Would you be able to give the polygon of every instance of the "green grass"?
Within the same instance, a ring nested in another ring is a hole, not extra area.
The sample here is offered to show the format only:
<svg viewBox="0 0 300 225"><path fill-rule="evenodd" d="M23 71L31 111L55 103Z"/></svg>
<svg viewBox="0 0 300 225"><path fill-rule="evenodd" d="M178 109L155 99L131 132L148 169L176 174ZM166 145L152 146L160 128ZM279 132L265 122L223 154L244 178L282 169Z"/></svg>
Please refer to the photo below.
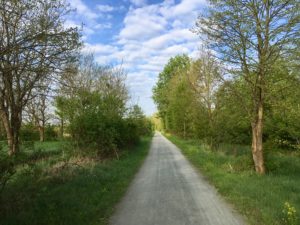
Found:
<svg viewBox="0 0 300 225"><path fill-rule="evenodd" d="M238 210L248 218L249 224L256 225L280 225L284 216L282 212L284 203L288 202L297 209L298 224L300 224L299 218L300 216L300 160L299 156L284 155L279 153L269 154L267 161L267 165L270 170L266 175L262 176L258 175L253 171L251 157L249 148L249 154L244 146L241 151L237 150L238 154L233 155L224 150L222 151L213 152L202 146L199 142L192 140L184 140L171 135L166 136L181 149L183 153L192 163L195 167L199 169L227 200L233 204L237 210Z"/></svg>
<svg viewBox="0 0 300 225"><path fill-rule="evenodd" d="M124 194L130 182L140 166L148 151L151 139L152 138L143 138L137 146L125 152L121 155L120 160L108 160L101 162L87 160L79 165L70 166L70 168L61 170L56 170L62 161L65 161L63 154L59 154L61 147L61 143L57 142L48 142L40 144L36 144L35 148L40 150L35 150L42 153L36 153L35 161L32 165L20 166L17 173L7 186L2 194L0 202L0 224L11 225L59 225L63 224L78 225L98 225L107 224L109 218L113 212L116 204Z"/></svg>

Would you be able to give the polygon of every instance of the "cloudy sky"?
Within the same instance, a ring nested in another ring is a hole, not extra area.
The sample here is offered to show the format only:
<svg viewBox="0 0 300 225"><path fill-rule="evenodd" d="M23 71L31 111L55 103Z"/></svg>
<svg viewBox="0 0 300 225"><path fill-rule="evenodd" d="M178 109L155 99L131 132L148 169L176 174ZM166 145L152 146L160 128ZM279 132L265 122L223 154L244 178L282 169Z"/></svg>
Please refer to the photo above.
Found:
<svg viewBox="0 0 300 225"><path fill-rule="evenodd" d="M66 20L67 26L79 26L83 23L83 40L85 44L83 52L93 52L97 61L101 64L106 64L117 65L122 63L128 74L127 81L132 99L132 104L138 103L143 109L148 116L157 111L152 99L152 88L156 82L159 73L167 62L169 58L178 54L186 53L193 57L197 56L197 50L199 46L199 38L190 31L193 26L198 15L205 4L205 0L69 0L72 7L78 9Z"/></svg>

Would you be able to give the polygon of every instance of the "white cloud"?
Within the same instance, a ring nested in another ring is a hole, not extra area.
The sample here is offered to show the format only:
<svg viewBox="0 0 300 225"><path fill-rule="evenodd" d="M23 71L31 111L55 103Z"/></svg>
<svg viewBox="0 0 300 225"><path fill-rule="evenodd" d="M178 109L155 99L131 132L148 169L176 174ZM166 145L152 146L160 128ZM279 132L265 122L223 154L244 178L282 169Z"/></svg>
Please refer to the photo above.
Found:
<svg viewBox="0 0 300 225"><path fill-rule="evenodd" d="M104 4L100 4L96 5L96 10L97 8L98 12L103 13L107 13L117 11L122 11L126 9L124 5L119 6L115 6Z"/></svg>
<svg viewBox="0 0 300 225"><path fill-rule="evenodd" d="M135 9L130 9L126 16L124 20L124 27L121 31L119 36L121 40L124 39L145 40L145 39L153 37L160 34L166 30L167 22L164 17L157 14L158 6L156 5L146 6L141 8Z"/></svg>
<svg viewBox="0 0 300 225"><path fill-rule="evenodd" d="M182 14L184 12L183 8L186 7L186 3L188 2L192 3L192 0L184 0L180 5L175 5L174 0L170 0L159 4L149 5L139 8L131 8L124 19L124 26L121 30L117 38L117 42L121 47L121 51L115 54L113 58L124 59L129 68L131 66L141 71L148 70L158 73L169 58L177 54L190 53L199 45L198 37L188 30L193 26L195 20L197 17L194 9L195 17L187 23L179 17L179 18L174 19L163 13L167 9L175 9ZM195 3L199 8L199 1L194 1L194 6L188 6L188 9L192 9L196 8Z"/></svg>
<svg viewBox="0 0 300 225"><path fill-rule="evenodd" d="M115 10L116 9L112 6L108 5L104 5L98 4L96 7L98 11L103 12L111 12Z"/></svg>
<svg viewBox="0 0 300 225"><path fill-rule="evenodd" d="M197 8L198 10L200 5L202 8L205 3L206 5L206 1L204 0L182 0L180 4L179 4L174 7L173 8L171 13L169 14L173 16L173 17L177 17L181 15L184 15L196 12L197 14Z"/></svg>
<svg viewBox="0 0 300 225"><path fill-rule="evenodd" d="M94 12L86 6L82 0L71 0L69 1L72 7L75 8L76 8L78 14L85 17L86 18L90 20L93 20L99 17L99 15Z"/></svg>
<svg viewBox="0 0 300 225"><path fill-rule="evenodd" d="M117 52L119 50L116 46L101 44L102 43L94 44L94 45L86 43L83 49L82 48L82 52L86 53L91 52L97 54L111 54Z"/></svg>
<svg viewBox="0 0 300 225"><path fill-rule="evenodd" d="M108 5L103 5L99 4L94 7L90 7L86 4L87 0L67 0L70 4L72 8L76 9L76 11L72 13L67 19L65 23L65 27L69 27L73 26L82 28L83 42L89 40L91 36L101 32L105 29L111 29L112 25L109 20L113 17L108 13L118 10L123 10L125 6L116 7Z"/></svg>
<svg viewBox="0 0 300 225"><path fill-rule="evenodd" d="M152 72L144 71L140 71L142 72L137 72L129 73L127 77L127 84L131 93L132 104L138 104L142 107L143 111L147 113L149 115L153 112L155 111L155 107L152 101L152 88L155 84L157 79L158 78L154 77Z"/></svg>
<svg viewBox="0 0 300 225"><path fill-rule="evenodd" d="M143 0L123 0L133 4L129 9L123 20L122 27L113 34L110 43L86 44L82 52L94 52L97 62L104 64L111 64L122 63L123 68L128 71L128 75L127 84L134 99L138 99L139 103L148 115L155 111L155 105L151 99L152 89L156 82L158 74L163 68L170 58L176 55L185 53L193 57L197 56L198 48L200 41L196 35L189 31L192 28L200 10L203 6L205 0L184 0L176 4L175 0L165 0L161 3L147 5L147 1ZM114 5L98 5L95 8L99 14L104 13L108 15L115 15L113 14L108 14L122 9ZM90 32L100 29L108 29L112 28L112 24L108 22L98 23L96 19L91 19L92 23L89 24ZM87 14L92 13L89 17L93 18L93 12L81 7L82 14ZM76 21L69 21L69 24L76 24ZM114 23L113 27L116 27Z"/></svg>
<svg viewBox="0 0 300 225"><path fill-rule="evenodd" d="M78 27L78 28L82 26L71 19L67 19L64 24L65 28Z"/></svg>
<svg viewBox="0 0 300 225"><path fill-rule="evenodd" d="M110 23L101 23L103 24L99 23L101 24L96 24L94 27L94 29L99 29L97 30L102 29L108 29L112 28L112 24Z"/></svg>
<svg viewBox="0 0 300 225"><path fill-rule="evenodd" d="M149 40L144 44L147 46L152 47L157 49L161 49L161 48L179 43L190 41L194 41L198 40L196 36L189 31L191 30L185 29L174 29L164 34L153 38Z"/></svg>

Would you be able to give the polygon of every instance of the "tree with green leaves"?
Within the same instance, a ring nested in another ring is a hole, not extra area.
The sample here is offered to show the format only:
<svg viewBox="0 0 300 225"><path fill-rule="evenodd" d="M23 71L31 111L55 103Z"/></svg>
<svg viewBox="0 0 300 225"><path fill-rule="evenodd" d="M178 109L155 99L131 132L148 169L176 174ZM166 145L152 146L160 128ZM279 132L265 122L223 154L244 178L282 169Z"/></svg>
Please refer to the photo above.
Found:
<svg viewBox="0 0 300 225"><path fill-rule="evenodd" d="M190 69L188 72L188 77L191 88L195 94L199 105L201 105L202 110L201 117L202 119L207 121L205 130L205 134L203 137L210 146L213 147L215 141L213 137L215 118L214 120L215 98L215 93L220 83L222 74L221 67L220 63L213 56L211 52L203 48L202 47L199 57L193 61Z"/></svg>
<svg viewBox="0 0 300 225"><path fill-rule="evenodd" d="M165 66L163 71L159 74L159 78L157 83L155 87L153 89L153 98L155 102L157 105L160 116L162 119L163 125L165 129L169 129L169 122L170 118L167 113L168 107L169 106L168 95L170 91L169 87L168 87L172 78L179 74L186 72L190 65L190 60L188 56L186 55L179 55L170 59L166 66Z"/></svg>
<svg viewBox="0 0 300 225"><path fill-rule="evenodd" d="M61 68L68 62L74 58L74 54L80 45L79 40L78 28L66 28L64 25L64 18L71 11L64 0L38 0L34 1L28 0L0 0L0 116L6 131L9 149L9 154L13 155L19 152L19 133L22 122L22 113L29 100L32 98L32 90L38 87L43 79L59 75Z"/></svg>
<svg viewBox="0 0 300 225"><path fill-rule="evenodd" d="M188 68L186 68L187 70L180 73L173 77L172 78L169 84L169 89L168 98L169 106L167 111L170 123L169 129L174 132L181 135L185 138L191 133L191 121L193 109L195 106L195 96L191 88L187 78L187 74Z"/></svg>
<svg viewBox="0 0 300 225"><path fill-rule="evenodd" d="M119 67L102 66L95 62L93 55L89 55L81 56L78 65L69 65L66 69L61 85L59 93L55 100L56 112L67 128L72 140L79 148L79 150L95 152L99 156L109 156L113 154L118 157L118 150L128 144L136 142L141 134L138 130L143 128L144 116L140 108L136 105L130 112L128 116L126 113L128 109L126 105L129 98L128 91L125 81L126 75L123 69ZM127 117L131 117L130 121Z"/></svg>
<svg viewBox="0 0 300 225"><path fill-rule="evenodd" d="M206 13L197 20L195 31L209 43L209 47L215 51L218 58L227 64L228 69L228 73L233 79L240 77L244 80L250 92L251 98L250 104L246 106L248 114L251 119L252 135L252 151L253 159L257 173L264 174L265 172L263 149L263 135L264 117L265 101L267 93L267 87L272 85L272 80L268 79L271 73L272 66L277 63L280 57L285 57L297 50L295 41L300 37L300 2L297 0L235 0L237 1L227 0L222 1L216 0L209 0L210 6ZM240 95L237 91L235 95Z"/></svg>

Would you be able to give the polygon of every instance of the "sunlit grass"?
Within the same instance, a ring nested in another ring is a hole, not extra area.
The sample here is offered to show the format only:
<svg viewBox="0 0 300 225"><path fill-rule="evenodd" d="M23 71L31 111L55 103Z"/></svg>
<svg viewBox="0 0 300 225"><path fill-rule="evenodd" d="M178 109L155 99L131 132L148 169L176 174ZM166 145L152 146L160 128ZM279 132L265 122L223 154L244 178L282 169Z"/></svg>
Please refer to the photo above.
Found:
<svg viewBox="0 0 300 225"><path fill-rule="evenodd" d="M185 156L201 171L226 199L234 205L236 209L246 216L249 220L249 224L258 225L282 225L283 217L284 202L289 202L296 210L297 217L300 218L300 158L298 157L281 154L269 154L267 164L270 170L266 175L262 176L255 173L252 166L251 153L244 150L250 147L243 147L241 151L237 150L238 154L233 155L226 151L211 151L204 148L197 141L189 140L184 140L170 135L166 136L181 149Z"/></svg>
<svg viewBox="0 0 300 225"><path fill-rule="evenodd" d="M98 225L107 224L108 220L114 209L115 204L120 200L127 188L131 180L147 154L149 147L151 138L142 138L139 144L134 148L124 152L121 156L120 160L107 160L102 162L89 160L72 165L68 168L62 169L61 167L66 159L62 154L56 154L60 152L61 143L56 142L36 144L36 149L41 148L46 152L52 152L54 155L49 154L45 157L40 158L31 166L20 167L18 172L2 194L0 205L0 224L11 225L55 225L59 224L82 225ZM72 158L68 158L68 162L72 162Z"/></svg>

